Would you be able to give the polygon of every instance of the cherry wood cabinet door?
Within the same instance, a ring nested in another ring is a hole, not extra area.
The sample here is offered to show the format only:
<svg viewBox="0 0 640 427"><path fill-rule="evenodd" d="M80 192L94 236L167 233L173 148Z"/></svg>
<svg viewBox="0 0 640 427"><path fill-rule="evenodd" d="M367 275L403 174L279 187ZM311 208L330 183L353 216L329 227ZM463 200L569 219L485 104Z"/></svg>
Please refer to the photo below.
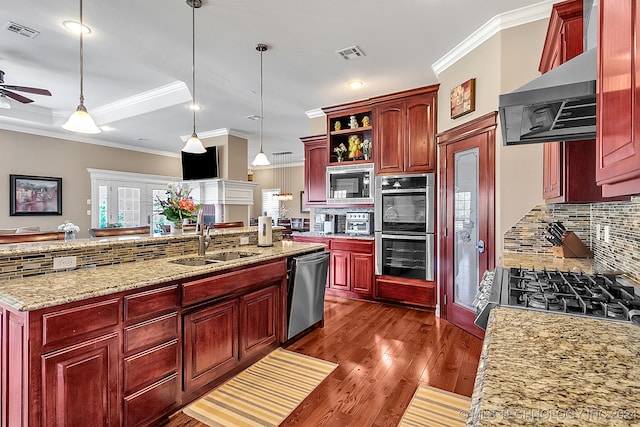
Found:
<svg viewBox="0 0 640 427"><path fill-rule="evenodd" d="M351 282L351 290L364 295L371 296L373 292L374 270L374 254L352 253L351 258L352 273Z"/></svg>
<svg viewBox="0 0 640 427"><path fill-rule="evenodd" d="M238 361L238 299L218 304L209 308L202 309L183 316L183 340L184 388L186 392L195 390L211 382L237 365Z"/></svg>
<svg viewBox="0 0 640 427"><path fill-rule="evenodd" d="M277 321L279 317L278 305L279 297L279 290L278 286L272 286L241 297L240 302L241 322L240 326L241 332L241 359L247 356L279 341L277 330Z"/></svg>
<svg viewBox="0 0 640 427"><path fill-rule="evenodd" d="M562 196L561 187L562 164L561 154L562 142L551 142L543 144L543 197L545 200L552 199Z"/></svg>
<svg viewBox="0 0 640 427"><path fill-rule="evenodd" d="M405 110L403 102L394 101L396 102L383 103L375 106L375 145L374 149L375 169L376 174L380 173L403 172L404 168L404 148L403 146L405 127L403 118Z"/></svg>
<svg viewBox="0 0 640 427"><path fill-rule="evenodd" d="M634 0L609 0L599 3L599 21L597 99L598 110L597 121L597 158L596 177L598 185L603 185L603 194L610 196L640 193L640 128L637 124L640 119L640 79L638 74L636 35L638 22L640 22L640 9Z"/></svg>
<svg viewBox="0 0 640 427"><path fill-rule="evenodd" d="M330 286L332 289L345 290L350 290L350 282L351 262L350 253L344 251L332 250L330 258L331 260L331 278L332 278Z"/></svg>
<svg viewBox="0 0 640 427"><path fill-rule="evenodd" d="M329 155L327 145L327 139L326 135L318 135L316 136L301 138L304 143L304 178L305 206L322 206L326 205L326 168L328 164Z"/></svg>
<svg viewBox="0 0 640 427"><path fill-rule="evenodd" d="M118 379L119 365L118 335L114 333L51 353L42 356L43 402L42 426L116 426L120 424L119 413Z"/></svg>
<svg viewBox="0 0 640 427"><path fill-rule="evenodd" d="M423 95L419 95L408 98L405 103L405 116L406 114L404 149L405 154L404 167L404 172L417 173L430 172L435 171L436 167L435 144L435 95L432 93Z"/></svg>

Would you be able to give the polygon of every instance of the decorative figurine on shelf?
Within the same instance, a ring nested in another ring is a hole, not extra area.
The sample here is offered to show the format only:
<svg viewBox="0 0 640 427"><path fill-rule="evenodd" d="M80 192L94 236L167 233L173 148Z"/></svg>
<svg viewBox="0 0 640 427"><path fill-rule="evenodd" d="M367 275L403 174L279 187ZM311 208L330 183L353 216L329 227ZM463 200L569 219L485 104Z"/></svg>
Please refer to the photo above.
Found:
<svg viewBox="0 0 640 427"><path fill-rule="evenodd" d="M343 143L342 143L335 147L333 151L336 153L336 154L338 162L342 162L343 157L345 152L347 152L347 149Z"/></svg>
<svg viewBox="0 0 640 427"><path fill-rule="evenodd" d="M351 129L355 129L359 127L357 120L354 114L350 118L349 125Z"/></svg>
<svg viewBox="0 0 640 427"><path fill-rule="evenodd" d="M334 130L336 131L340 131L341 129L341 123L340 121L336 121L334 124Z"/></svg>
<svg viewBox="0 0 640 427"><path fill-rule="evenodd" d="M370 121L369 116L364 116L362 119L362 125L363 127L367 127L370 126Z"/></svg>
<svg viewBox="0 0 640 427"><path fill-rule="evenodd" d="M353 159L357 159L361 154L361 142L359 136L355 135L351 135L348 140L349 145L348 152L348 158Z"/></svg>
<svg viewBox="0 0 640 427"><path fill-rule="evenodd" d="M362 142L361 147L362 153L365 160L369 159L371 155L371 141L367 139L366 139Z"/></svg>

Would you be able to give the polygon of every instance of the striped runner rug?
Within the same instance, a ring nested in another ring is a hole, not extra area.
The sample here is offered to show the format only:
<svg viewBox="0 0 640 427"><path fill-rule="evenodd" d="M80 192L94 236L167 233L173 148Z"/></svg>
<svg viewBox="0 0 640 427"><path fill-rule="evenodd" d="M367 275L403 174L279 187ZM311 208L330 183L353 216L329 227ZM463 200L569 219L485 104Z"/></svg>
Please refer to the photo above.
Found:
<svg viewBox="0 0 640 427"><path fill-rule="evenodd" d="M204 397L183 409L185 414L209 426L278 426L325 378L339 365L278 348Z"/></svg>
<svg viewBox="0 0 640 427"><path fill-rule="evenodd" d="M401 427L445 426L447 427L464 426L467 420L467 416L470 406L470 398L447 391L424 385L419 385L399 425Z"/></svg>

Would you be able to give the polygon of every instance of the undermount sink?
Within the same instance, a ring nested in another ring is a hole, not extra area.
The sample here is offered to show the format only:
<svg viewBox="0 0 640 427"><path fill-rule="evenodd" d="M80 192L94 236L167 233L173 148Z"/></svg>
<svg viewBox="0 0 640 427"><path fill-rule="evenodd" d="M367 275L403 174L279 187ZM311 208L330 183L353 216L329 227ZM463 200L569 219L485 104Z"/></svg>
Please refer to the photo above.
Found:
<svg viewBox="0 0 640 427"><path fill-rule="evenodd" d="M176 259L168 262L182 265L191 266L202 266L212 264L249 257L256 255L255 253L245 252L230 251L228 252L222 252L210 254L203 256L196 256Z"/></svg>

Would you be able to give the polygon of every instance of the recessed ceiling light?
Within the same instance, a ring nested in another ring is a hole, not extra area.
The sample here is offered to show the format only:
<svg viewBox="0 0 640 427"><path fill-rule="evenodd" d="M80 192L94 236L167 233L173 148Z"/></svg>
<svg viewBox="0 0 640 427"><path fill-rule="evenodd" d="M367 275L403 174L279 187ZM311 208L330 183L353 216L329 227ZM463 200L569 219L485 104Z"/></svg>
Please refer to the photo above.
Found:
<svg viewBox="0 0 640 427"><path fill-rule="evenodd" d="M68 20L63 22L64 27L69 31L70 31L76 34L79 34L80 30L80 23L75 21L70 21ZM83 34L87 34L91 33L91 29L85 25L84 26L83 24L82 29Z"/></svg>
<svg viewBox="0 0 640 427"><path fill-rule="evenodd" d="M201 109L201 107L200 105L191 103L190 105L189 103L189 109L197 111Z"/></svg>
<svg viewBox="0 0 640 427"><path fill-rule="evenodd" d="M101 130L106 132L113 131L114 129L113 127L106 125L102 125L104 126L100 126L100 128Z"/></svg>
<svg viewBox="0 0 640 427"><path fill-rule="evenodd" d="M364 85L362 81L351 81L347 84L349 88L354 89L359 89Z"/></svg>

